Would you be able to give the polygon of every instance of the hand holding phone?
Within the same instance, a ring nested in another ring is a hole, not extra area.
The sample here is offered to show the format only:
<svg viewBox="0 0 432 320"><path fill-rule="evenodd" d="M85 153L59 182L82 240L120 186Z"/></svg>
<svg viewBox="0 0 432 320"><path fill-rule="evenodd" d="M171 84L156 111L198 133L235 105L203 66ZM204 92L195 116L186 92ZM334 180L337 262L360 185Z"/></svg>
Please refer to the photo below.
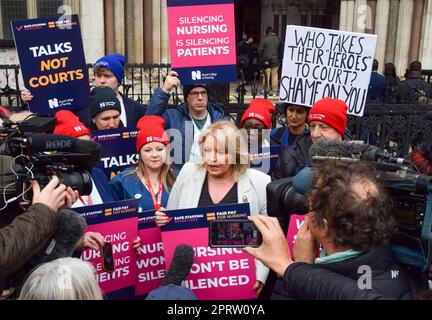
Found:
<svg viewBox="0 0 432 320"><path fill-rule="evenodd" d="M106 272L107 272L111 273L115 271L115 266L114 262L113 251L111 243L107 242L105 242L105 243L101 248L100 253L101 251L102 269Z"/></svg>
<svg viewBox="0 0 432 320"><path fill-rule="evenodd" d="M237 219L233 220L219 220L209 221L209 247L234 247L238 248L249 247L259 247L262 243L262 238L261 234L254 224L254 223L246 219Z"/></svg>

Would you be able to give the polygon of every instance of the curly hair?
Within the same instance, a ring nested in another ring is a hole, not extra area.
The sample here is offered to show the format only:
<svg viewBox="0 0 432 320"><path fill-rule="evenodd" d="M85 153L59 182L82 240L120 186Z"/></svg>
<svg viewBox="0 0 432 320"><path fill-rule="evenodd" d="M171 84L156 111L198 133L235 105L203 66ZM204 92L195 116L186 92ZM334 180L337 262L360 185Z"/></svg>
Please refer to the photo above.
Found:
<svg viewBox="0 0 432 320"><path fill-rule="evenodd" d="M336 247L345 247L364 252L368 251L388 241L396 229L396 222L390 212L392 205L390 199L377 181L375 169L366 163L347 163L335 160L322 162L317 166L318 172L314 180L312 188L307 198L311 211L315 211L315 219L317 226L323 227L326 221L330 231L329 235Z"/></svg>

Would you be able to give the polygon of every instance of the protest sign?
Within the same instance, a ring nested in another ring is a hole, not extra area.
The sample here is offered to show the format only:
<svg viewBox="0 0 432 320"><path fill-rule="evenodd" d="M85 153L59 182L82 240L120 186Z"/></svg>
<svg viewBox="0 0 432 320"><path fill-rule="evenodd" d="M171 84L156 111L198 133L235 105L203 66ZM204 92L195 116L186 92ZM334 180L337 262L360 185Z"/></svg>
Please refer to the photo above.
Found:
<svg viewBox="0 0 432 320"><path fill-rule="evenodd" d="M115 271L111 273L102 270L101 252L91 249L87 249L82 252L81 259L92 263L96 271L97 280L103 292L111 299L129 299L134 298L134 287L136 280L135 269L136 271L136 253L133 247L133 242L138 236L138 200L127 200L122 201L92 206L81 207L74 209L86 219L88 226L85 232L98 232L104 237L105 241L112 244Z"/></svg>
<svg viewBox="0 0 432 320"><path fill-rule="evenodd" d="M178 72L182 84L197 83L227 83L236 79L236 53L234 11L233 0L167 0L169 38L172 68Z"/></svg>
<svg viewBox="0 0 432 320"><path fill-rule="evenodd" d="M137 258L137 278L135 288L135 292L136 296L141 296L146 294L160 286L165 276L165 260L162 241L161 232L160 228L156 226L155 219L155 211L153 210L139 213L138 234L141 239L141 244Z"/></svg>
<svg viewBox="0 0 432 320"><path fill-rule="evenodd" d="M136 129L130 128L118 128L120 129L93 131L92 135L94 141L99 143L102 147L101 158L98 167L102 169L107 176L108 180L112 180L116 175L129 166L135 164L138 160L138 155L136 152L136 139L138 132Z"/></svg>
<svg viewBox="0 0 432 320"><path fill-rule="evenodd" d="M34 97L29 103L30 111L43 115L50 115L62 109L72 110L87 107L89 100L89 84L88 71L85 59L78 16L72 15L67 17L57 18L59 17L25 20L16 20L11 22L16 47L23 76L24 84Z"/></svg>
<svg viewBox="0 0 432 320"><path fill-rule="evenodd" d="M176 247L181 244L186 244L194 248L195 252L194 262L191 271L183 285L191 289L199 300L215 300L219 299L230 300L253 299L257 298L257 294L252 289L256 281L255 264L254 260L251 256L244 253L238 248L212 248L208 247L209 239L208 220L237 219L249 216L249 203L238 204L167 211L166 215L173 218L169 224L162 228L162 237L164 249L166 267L170 265Z"/></svg>
<svg viewBox="0 0 432 320"><path fill-rule="evenodd" d="M299 105L311 106L317 101L325 97L337 98L345 101L349 108L348 113L357 116L363 116L370 79L377 39L376 35L297 26L287 26L280 90L280 100Z"/></svg>
<svg viewBox="0 0 432 320"><path fill-rule="evenodd" d="M296 215L294 214L290 216L289 224L287 234L287 239L289 248L292 255L294 258L294 242L298 232L303 224L304 222L304 215Z"/></svg>
<svg viewBox="0 0 432 320"><path fill-rule="evenodd" d="M256 151L250 150L250 168L258 170L269 175L271 175L281 154L281 146L274 146L265 148L260 148Z"/></svg>

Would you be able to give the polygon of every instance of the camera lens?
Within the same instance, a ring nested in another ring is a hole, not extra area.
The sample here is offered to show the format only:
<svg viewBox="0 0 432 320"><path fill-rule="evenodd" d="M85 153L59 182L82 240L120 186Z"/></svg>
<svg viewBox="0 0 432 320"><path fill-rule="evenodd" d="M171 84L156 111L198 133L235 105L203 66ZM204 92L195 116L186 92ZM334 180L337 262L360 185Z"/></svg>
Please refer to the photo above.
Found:
<svg viewBox="0 0 432 320"><path fill-rule="evenodd" d="M60 182L61 183L67 186L72 188L74 190L78 190L79 194L82 195L88 195L91 193L92 189L92 181L90 173L88 171L84 171L82 172L73 172L64 174L60 174L58 175Z"/></svg>

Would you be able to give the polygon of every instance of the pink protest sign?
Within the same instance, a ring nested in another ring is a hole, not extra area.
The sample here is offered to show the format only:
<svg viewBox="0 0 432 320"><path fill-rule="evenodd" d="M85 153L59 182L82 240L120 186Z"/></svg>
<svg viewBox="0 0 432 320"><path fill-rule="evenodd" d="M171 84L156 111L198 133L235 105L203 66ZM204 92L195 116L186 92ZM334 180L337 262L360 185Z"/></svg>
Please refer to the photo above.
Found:
<svg viewBox="0 0 432 320"><path fill-rule="evenodd" d="M181 81L185 84L197 81L202 83L213 82L229 82L236 78L236 53L234 7L233 2L228 0L174 1L168 0L168 24L171 61L171 65L179 74Z"/></svg>
<svg viewBox="0 0 432 320"><path fill-rule="evenodd" d="M304 221L304 215L291 215L287 234L287 239L289 247L292 257L294 257L294 242L297 234Z"/></svg>
<svg viewBox="0 0 432 320"><path fill-rule="evenodd" d="M138 237L138 200L127 200L119 202L84 207L75 209L85 217L87 222L88 226L85 232L98 232L104 237L105 241L112 244L114 264L115 268L114 272L110 273L103 270L101 256L100 252L92 249L87 249L82 252L81 259L92 263L96 271L96 278L103 292L106 294L117 292L114 296L117 298L133 298L128 291L135 285L136 277L135 273L136 267L136 253L133 247L133 241Z"/></svg>
<svg viewBox="0 0 432 320"><path fill-rule="evenodd" d="M174 218L166 227L162 228L162 236L166 266L170 265L176 247L181 244L187 244L194 248L195 252L194 262L191 271L183 285L191 289L199 300L232 300L257 299L257 294L252 289L256 281L255 263L252 257L244 253L238 248L211 248L207 245L209 240L208 219L216 219L222 211L229 220L229 215L236 216L243 211L242 206L246 205L249 213L249 204L233 205L168 211L167 215Z"/></svg>
<svg viewBox="0 0 432 320"><path fill-rule="evenodd" d="M165 260L160 227L155 227L154 210L140 213L138 226L139 230L139 235L141 239L141 244L136 262L137 266L136 282L135 287L135 295L138 296L144 295L160 286L165 276Z"/></svg>

